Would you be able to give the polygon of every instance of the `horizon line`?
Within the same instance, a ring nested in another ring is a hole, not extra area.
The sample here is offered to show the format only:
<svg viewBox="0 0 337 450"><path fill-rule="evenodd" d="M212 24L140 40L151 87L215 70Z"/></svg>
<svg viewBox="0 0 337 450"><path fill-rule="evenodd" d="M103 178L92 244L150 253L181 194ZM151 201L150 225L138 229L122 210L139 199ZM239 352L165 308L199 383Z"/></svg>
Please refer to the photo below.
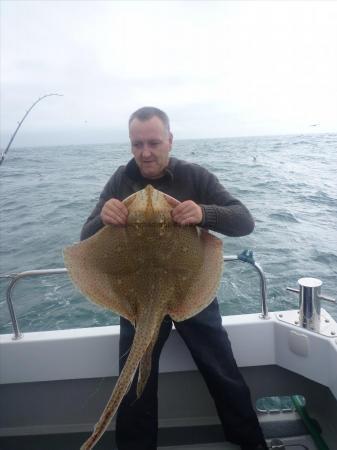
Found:
<svg viewBox="0 0 337 450"><path fill-rule="evenodd" d="M174 138L173 142L190 141L217 140L236 139L245 138L243 139L256 138L283 137L290 136L301 136L324 135L337 135L337 131L332 131L320 132L315 132L295 133L273 134L261 134L237 135L217 137L208 137L186 138ZM12 147L13 149L28 148L55 147L85 146L102 145L121 145L130 144L130 140L121 141L121 140L105 142L85 143L81 142L68 144L40 144L22 145L22 144ZM6 147L0 147L1 155Z"/></svg>

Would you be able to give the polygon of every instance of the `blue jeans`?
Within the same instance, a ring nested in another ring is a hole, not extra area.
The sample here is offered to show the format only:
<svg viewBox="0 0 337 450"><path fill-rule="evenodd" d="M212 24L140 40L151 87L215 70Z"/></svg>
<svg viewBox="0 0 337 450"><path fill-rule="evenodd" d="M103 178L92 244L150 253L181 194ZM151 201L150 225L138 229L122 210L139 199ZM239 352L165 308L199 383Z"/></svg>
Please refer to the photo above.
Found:
<svg viewBox="0 0 337 450"><path fill-rule="evenodd" d="M226 440L239 444L257 444L265 442L255 411L252 406L249 390L237 366L226 331L223 329L217 299L215 299L208 307L195 316L182 322L174 322L176 329L185 342L195 362L207 385L216 407L218 415L222 424ZM158 402L157 395L159 360L161 351L170 333L172 326L172 320L167 315L162 324L152 357L152 371L141 397L137 400L136 393L137 375L128 393L123 400L118 411L116 421L116 443L119 450L157 450L158 414ZM127 320L120 318L120 371L124 364L134 336L134 328Z"/></svg>

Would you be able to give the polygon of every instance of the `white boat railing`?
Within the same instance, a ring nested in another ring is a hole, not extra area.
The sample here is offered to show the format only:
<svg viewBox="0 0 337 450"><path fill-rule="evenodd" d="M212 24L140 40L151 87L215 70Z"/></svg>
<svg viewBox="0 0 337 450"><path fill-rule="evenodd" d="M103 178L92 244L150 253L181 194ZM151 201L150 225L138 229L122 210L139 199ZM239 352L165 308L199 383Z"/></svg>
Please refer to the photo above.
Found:
<svg viewBox="0 0 337 450"><path fill-rule="evenodd" d="M2 278L9 279L10 281L6 289L6 299L14 334L13 336L13 340L20 340L24 335L21 333L13 304L13 291L18 282L24 278L42 276L63 274L67 273L67 268L57 268L55 269L50 269L32 270L16 273L0 275L0 279ZM261 307L262 311L260 317L263 319L269 319L267 304L267 300L266 279L263 270L259 264L255 262L252 252L246 250L238 255L224 255L223 258L224 262L235 261L239 261L249 263L257 272L260 278L261 300Z"/></svg>
<svg viewBox="0 0 337 450"><path fill-rule="evenodd" d="M224 262L235 261L239 261L243 262L248 263L255 269L259 276L260 280L261 307L262 311L260 317L263 319L269 319L268 309L267 304L267 293L266 278L264 272L262 268L254 259L253 252L250 250L244 250L241 254L237 255L230 255L228 256L224 255L223 258Z"/></svg>
<svg viewBox="0 0 337 450"><path fill-rule="evenodd" d="M19 280L29 277L44 276L62 274L67 273L67 268L58 268L56 269L49 269L33 270L10 274L0 275L0 278L7 278L11 280L8 285L6 291L6 299L14 333L13 340L17 340L22 338L23 336L20 330L14 308L13 303L12 297L12 293Z"/></svg>

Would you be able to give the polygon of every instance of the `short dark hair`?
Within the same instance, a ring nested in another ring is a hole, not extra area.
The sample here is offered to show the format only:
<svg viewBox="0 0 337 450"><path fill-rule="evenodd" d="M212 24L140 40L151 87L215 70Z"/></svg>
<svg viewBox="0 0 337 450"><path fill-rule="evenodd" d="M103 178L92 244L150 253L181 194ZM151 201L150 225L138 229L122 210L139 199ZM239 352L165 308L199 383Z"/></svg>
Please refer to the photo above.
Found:
<svg viewBox="0 0 337 450"><path fill-rule="evenodd" d="M166 113L163 111L155 107L147 106L139 109L132 113L129 119L129 129L131 122L135 119L137 119L141 121L145 121L150 119L153 117L158 117L163 123L168 132L170 132L170 126L169 119Z"/></svg>

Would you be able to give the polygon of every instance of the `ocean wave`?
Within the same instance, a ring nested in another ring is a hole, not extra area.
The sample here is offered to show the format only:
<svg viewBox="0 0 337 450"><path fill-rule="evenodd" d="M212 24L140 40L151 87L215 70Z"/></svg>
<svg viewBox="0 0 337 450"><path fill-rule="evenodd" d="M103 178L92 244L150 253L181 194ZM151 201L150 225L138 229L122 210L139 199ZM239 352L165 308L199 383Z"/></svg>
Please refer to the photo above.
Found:
<svg viewBox="0 0 337 450"><path fill-rule="evenodd" d="M312 143L311 141L303 140L298 140L300 141L293 142L289 145L295 146L302 145L300 146L307 145L311 145Z"/></svg>
<svg viewBox="0 0 337 450"><path fill-rule="evenodd" d="M330 196L330 195L323 191L317 191L316 193L308 195L302 195L298 196L303 200L312 203L316 205L319 204L323 204L327 206L333 206L337 208L337 198L335 197Z"/></svg>
<svg viewBox="0 0 337 450"><path fill-rule="evenodd" d="M268 215L269 218L277 220L282 222L299 223L301 222L291 213L286 211L280 211L276 213L272 213Z"/></svg>
<svg viewBox="0 0 337 450"><path fill-rule="evenodd" d="M273 188L273 190L276 186L276 184L274 180L266 180L268 181L263 181L253 184L253 187L258 188Z"/></svg>
<svg viewBox="0 0 337 450"><path fill-rule="evenodd" d="M178 158L195 161L215 172L228 190L250 208L256 220L256 231L251 235L238 238L223 237L227 254L240 254L244 248L252 248L258 261L266 271L269 293L275 293L270 305L277 310L283 307L285 285L296 285L297 279L309 273L322 278L327 294L335 289L337 264L336 231L337 198L335 165L337 135L311 136L289 136L193 141L177 141L173 152ZM62 247L78 240L81 227L97 200L100 192L112 172L129 160L128 146L112 145L102 146L72 146L53 148L12 150L1 169L1 230L0 255L2 272L16 271L63 266ZM107 320L101 311L90 309L85 300L76 300L78 293L66 289L52 290L47 302L41 302L46 290L38 292L27 282L20 297L31 312L28 320L24 319L24 331L54 328L56 320L58 327L74 327L104 324ZM256 308L259 302L258 278L252 282L248 265L227 264L224 279L232 276L232 283L240 288L241 293L233 292L233 300L226 313L232 313L236 304L242 313ZM42 306L55 300L64 302L65 308L56 308L55 316ZM220 302L228 305L228 293L220 289ZM6 317L6 302L1 302L0 317ZM7 328L8 320L0 319L1 332ZM310 150L314 145L318 150L311 156ZM254 308L250 302L254 295L256 299ZM83 308L83 314L76 313ZM256 163L251 161L256 155Z"/></svg>
<svg viewBox="0 0 337 450"><path fill-rule="evenodd" d="M337 254L333 252L326 252L315 250L313 256L313 260L323 264L327 264L333 267L337 268Z"/></svg>

